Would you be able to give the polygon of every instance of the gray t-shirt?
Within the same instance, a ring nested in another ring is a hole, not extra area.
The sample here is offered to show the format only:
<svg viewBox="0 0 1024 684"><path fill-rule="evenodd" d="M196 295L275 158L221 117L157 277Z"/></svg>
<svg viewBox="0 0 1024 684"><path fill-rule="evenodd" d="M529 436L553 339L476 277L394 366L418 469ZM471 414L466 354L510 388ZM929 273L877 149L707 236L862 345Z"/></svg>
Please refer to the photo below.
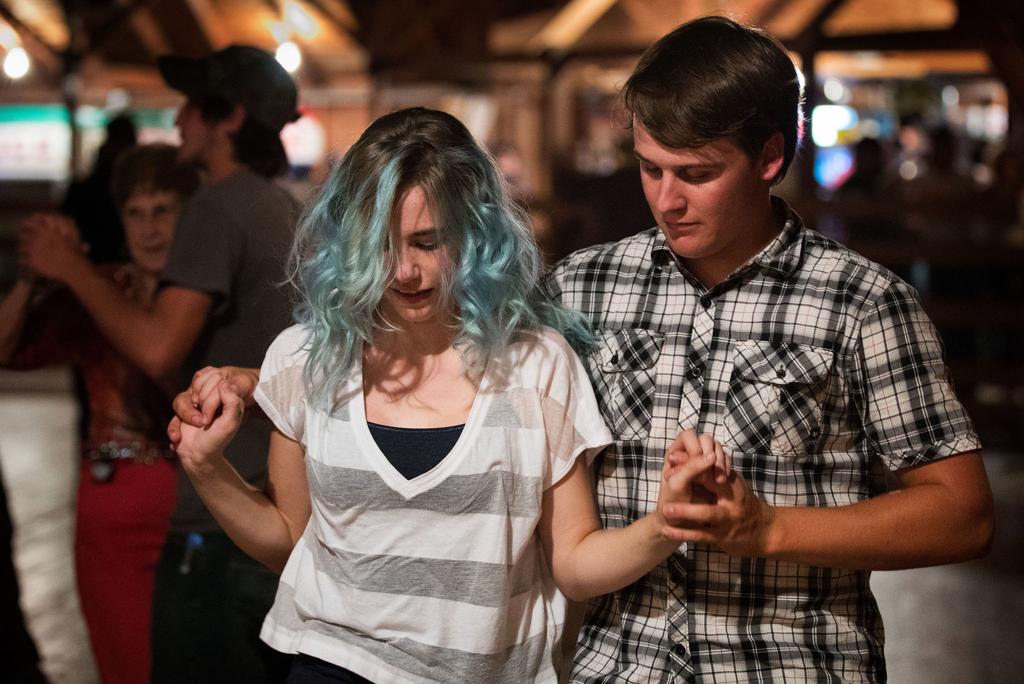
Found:
<svg viewBox="0 0 1024 684"><path fill-rule="evenodd" d="M259 367L271 340L291 323L290 303L287 292L280 284L284 277L285 260L298 214L298 204L284 189L247 169L201 189L184 206L161 284L202 291L213 296L214 303L203 330L182 366L182 387L196 370L208 365ZM246 418L225 455L244 479L255 486L263 487L271 423L261 416ZM184 472L179 473L176 507L171 520L171 531L213 532L220 529L198 496Z"/></svg>

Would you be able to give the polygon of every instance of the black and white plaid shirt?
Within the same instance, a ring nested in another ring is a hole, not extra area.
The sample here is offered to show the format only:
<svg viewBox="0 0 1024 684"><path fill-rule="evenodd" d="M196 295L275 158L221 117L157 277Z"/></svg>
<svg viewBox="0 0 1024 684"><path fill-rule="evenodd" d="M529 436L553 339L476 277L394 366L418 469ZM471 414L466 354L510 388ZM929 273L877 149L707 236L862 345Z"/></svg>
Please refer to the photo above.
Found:
<svg viewBox="0 0 1024 684"><path fill-rule="evenodd" d="M678 266L661 232L655 228L624 240L574 253L557 265L547 281L549 290L565 304L583 312L599 332L599 344L584 360L606 420L617 440L595 463L598 501L605 527L624 527L655 508L665 449L682 428L714 434L756 493L770 504L785 506L840 506L864 500L878 491L879 474L981 448L970 422L948 381L939 339L912 289L890 272L808 229L781 200L774 200L786 227L759 255L709 291ZM884 681L883 629L869 585L869 573L731 556L701 544L688 544L634 585L591 601L574 662L574 682Z"/></svg>

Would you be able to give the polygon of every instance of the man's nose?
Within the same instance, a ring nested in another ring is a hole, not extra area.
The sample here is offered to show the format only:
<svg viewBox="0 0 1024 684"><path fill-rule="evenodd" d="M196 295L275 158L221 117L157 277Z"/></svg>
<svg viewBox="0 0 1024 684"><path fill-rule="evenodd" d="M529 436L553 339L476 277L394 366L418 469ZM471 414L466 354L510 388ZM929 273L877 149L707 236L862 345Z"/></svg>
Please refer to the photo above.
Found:
<svg viewBox="0 0 1024 684"><path fill-rule="evenodd" d="M687 205L687 201L680 181L671 174L666 173L659 180L655 195L655 208L658 213L664 214L685 212Z"/></svg>

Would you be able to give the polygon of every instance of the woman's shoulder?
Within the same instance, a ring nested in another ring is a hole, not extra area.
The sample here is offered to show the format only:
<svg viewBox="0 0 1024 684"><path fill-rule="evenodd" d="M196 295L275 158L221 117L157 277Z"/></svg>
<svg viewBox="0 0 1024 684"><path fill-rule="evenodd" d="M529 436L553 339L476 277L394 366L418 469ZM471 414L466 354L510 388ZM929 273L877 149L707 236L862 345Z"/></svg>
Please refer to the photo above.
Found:
<svg viewBox="0 0 1024 684"><path fill-rule="evenodd" d="M574 367L576 363L576 354L563 335L553 328L545 326L534 330L519 331L509 345L504 356L508 364L525 372L531 370L544 375L552 372L559 368Z"/></svg>
<svg viewBox="0 0 1024 684"><path fill-rule="evenodd" d="M308 353L310 337L310 330L307 325L299 323L286 328L278 334L269 346L266 357L268 361L273 360L279 364L286 365L303 364Z"/></svg>

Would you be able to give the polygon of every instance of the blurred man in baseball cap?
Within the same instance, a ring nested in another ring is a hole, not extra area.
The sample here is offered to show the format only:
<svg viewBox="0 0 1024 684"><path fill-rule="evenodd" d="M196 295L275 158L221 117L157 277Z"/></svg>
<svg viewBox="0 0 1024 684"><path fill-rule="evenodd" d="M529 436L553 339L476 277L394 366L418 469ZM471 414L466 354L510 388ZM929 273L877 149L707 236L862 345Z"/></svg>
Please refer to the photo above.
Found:
<svg viewBox="0 0 1024 684"><path fill-rule="evenodd" d="M158 59L159 70L167 84L188 98L177 119L182 139L182 156L204 163L214 175L229 141L233 158L265 176L274 176L284 171L287 163L279 135L284 125L297 119L297 89L290 76L269 52L249 45L233 45L201 58L163 56ZM214 135L218 129L228 133L227 137Z"/></svg>
<svg viewBox="0 0 1024 684"><path fill-rule="evenodd" d="M297 202L272 179L289 168L279 133L285 124L298 118L296 85L268 51L237 44L198 59L161 57L158 66L168 85L187 96L176 117L181 138L180 159L197 162L206 170L204 186L183 205L156 297L149 308L128 299L113 283L82 268L66 275L66 281L108 340L125 358L165 387L185 387L194 371L207 366L259 366L272 337L291 323L290 299L278 285L285 277L284 263L299 210ZM283 683L290 667L290 658L265 646L257 636L277 589L278 577L255 562L229 540L185 476L179 474L176 503L156 573L152 619L152 681L158 684L244 682L251 684ZM226 457L247 486L262 488L266 477L270 422L246 419Z"/></svg>

